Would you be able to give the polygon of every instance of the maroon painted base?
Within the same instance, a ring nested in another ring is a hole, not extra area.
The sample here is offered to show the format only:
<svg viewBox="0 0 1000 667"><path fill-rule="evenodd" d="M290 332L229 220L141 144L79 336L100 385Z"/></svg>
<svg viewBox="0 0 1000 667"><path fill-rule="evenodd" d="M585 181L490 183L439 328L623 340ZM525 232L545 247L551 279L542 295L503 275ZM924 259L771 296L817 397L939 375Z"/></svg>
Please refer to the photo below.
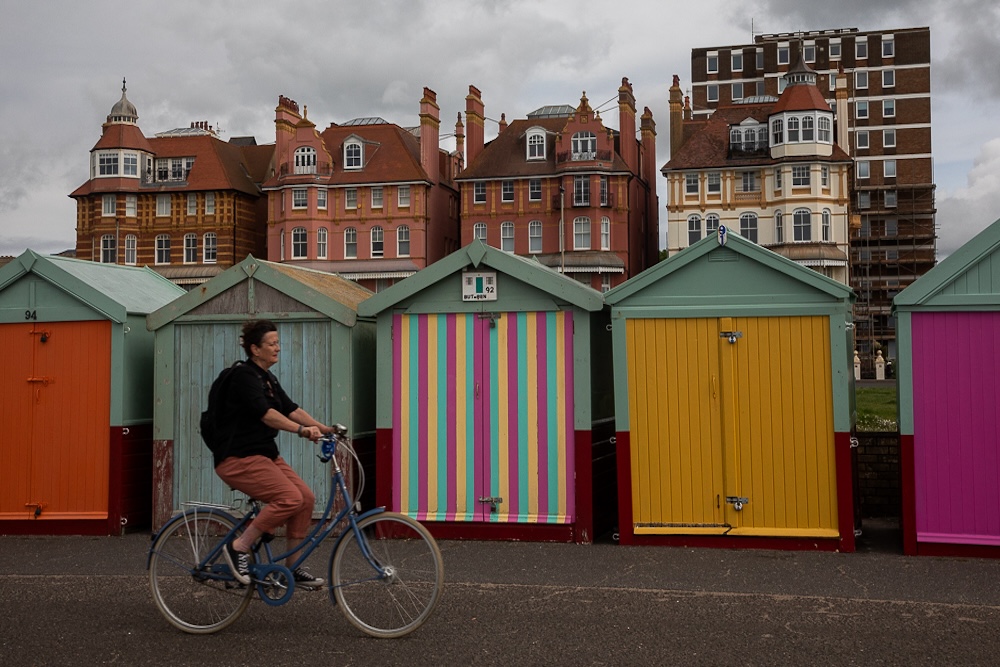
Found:
<svg viewBox="0 0 1000 667"><path fill-rule="evenodd" d="M632 535L628 544L639 546L662 546L702 548L752 549L836 552L842 550L841 540L836 539L775 538L746 536L704 536L664 535Z"/></svg>
<svg viewBox="0 0 1000 667"><path fill-rule="evenodd" d="M120 527L116 530L112 530L107 519L74 520L70 519L63 520L8 520L0 522L0 535L66 535L99 536L120 535Z"/></svg>
<svg viewBox="0 0 1000 667"><path fill-rule="evenodd" d="M977 545L961 544L916 542L916 555L923 556L956 557L1000 559L1000 546Z"/></svg>
<svg viewBox="0 0 1000 667"><path fill-rule="evenodd" d="M510 541L541 542L580 542L576 527L571 524L556 525L546 524L512 524L490 523L438 522L421 521L436 539L451 540Z"/></svg>

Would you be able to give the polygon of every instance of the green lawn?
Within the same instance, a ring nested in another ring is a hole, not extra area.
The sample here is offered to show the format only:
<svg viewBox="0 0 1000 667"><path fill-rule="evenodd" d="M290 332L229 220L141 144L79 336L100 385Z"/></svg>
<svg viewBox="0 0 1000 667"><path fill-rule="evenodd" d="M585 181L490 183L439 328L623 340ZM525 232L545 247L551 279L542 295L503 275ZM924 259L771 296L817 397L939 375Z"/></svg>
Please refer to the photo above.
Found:
<svg viewBox="0 0 1000 667"><path fill-rule="evenodd" d="M896 388L872 387L858 387L856 391L857 425L857 431L898 431L896 395Z"/></svg>

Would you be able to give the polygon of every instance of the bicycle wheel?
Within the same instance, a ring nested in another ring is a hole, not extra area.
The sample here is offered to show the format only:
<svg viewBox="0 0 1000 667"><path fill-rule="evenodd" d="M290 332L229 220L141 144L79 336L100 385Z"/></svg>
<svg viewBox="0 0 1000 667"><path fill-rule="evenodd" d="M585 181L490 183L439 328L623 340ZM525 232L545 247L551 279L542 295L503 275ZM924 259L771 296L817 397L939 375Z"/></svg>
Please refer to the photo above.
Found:
<svg viewBox="0 0 1000 667"><path fill-rule="evenodd" d="M232 577L224 556L220 552L210 563L204 563L205 558L236 523L230 515L213 508L199 507L175 516L161 531L151 548L149 570L150 582L153 598L158 608L172 625L188 633L201 634L213 633L230 625L246 610L253 594L254 586L240 586Z"/></svg>
<svg viewBox="0 0 1000 667"><path fill-rule="evenodd" d="M357 524L373 558L384 574L380 573L364 554L353 530L348 529L331 559L329 576L335 597L347 619L360 630L375 637L390 638L403 636L418 628L429 616L439 599L443 585L443 563L439 548L427 529L410 517L396 513L384 512L366 518Z"/></svg>

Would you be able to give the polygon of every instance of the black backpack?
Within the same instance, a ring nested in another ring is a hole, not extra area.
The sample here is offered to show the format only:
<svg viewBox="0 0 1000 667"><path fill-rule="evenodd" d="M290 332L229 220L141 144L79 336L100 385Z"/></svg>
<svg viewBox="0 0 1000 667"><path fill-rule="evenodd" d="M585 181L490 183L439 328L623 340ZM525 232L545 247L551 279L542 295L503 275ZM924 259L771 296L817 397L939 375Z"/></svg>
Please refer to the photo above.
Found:
<svg viewBox="0 0 1000 667"><path fill-rule="evenodd" d="M244 361L237 361L230 367L223 369L211 385L208 396L208 405L206 410L201 413L200 422L200 429L202 438L213 454L216 462L220 462L225 457L233 436L231 429L224 423L220 423L219 413L223 408L225 397L224 393L228 387L233 371Z"/></svg>

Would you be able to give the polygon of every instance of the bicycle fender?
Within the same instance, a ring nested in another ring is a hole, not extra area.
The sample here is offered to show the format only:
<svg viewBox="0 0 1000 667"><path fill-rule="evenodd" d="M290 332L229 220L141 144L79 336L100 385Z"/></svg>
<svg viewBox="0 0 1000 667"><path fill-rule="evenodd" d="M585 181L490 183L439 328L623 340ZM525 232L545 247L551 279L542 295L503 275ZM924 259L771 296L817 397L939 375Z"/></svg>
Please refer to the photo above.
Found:
<svg viewBox="0 0 1000 667"><path fill-rule="evenodd" d="M163 524L160 529L151 535L151 544L147 554L147 558L146 569L148 570L150 566L154 547L161 534L169 527L173 526L178 520L187 515L193 514L203 508L197 507L192 508L176 514ZM213 513L215 513L231 520L234 524L238 524L239 520L229 513L217 508L211 508Z"/></svg>

